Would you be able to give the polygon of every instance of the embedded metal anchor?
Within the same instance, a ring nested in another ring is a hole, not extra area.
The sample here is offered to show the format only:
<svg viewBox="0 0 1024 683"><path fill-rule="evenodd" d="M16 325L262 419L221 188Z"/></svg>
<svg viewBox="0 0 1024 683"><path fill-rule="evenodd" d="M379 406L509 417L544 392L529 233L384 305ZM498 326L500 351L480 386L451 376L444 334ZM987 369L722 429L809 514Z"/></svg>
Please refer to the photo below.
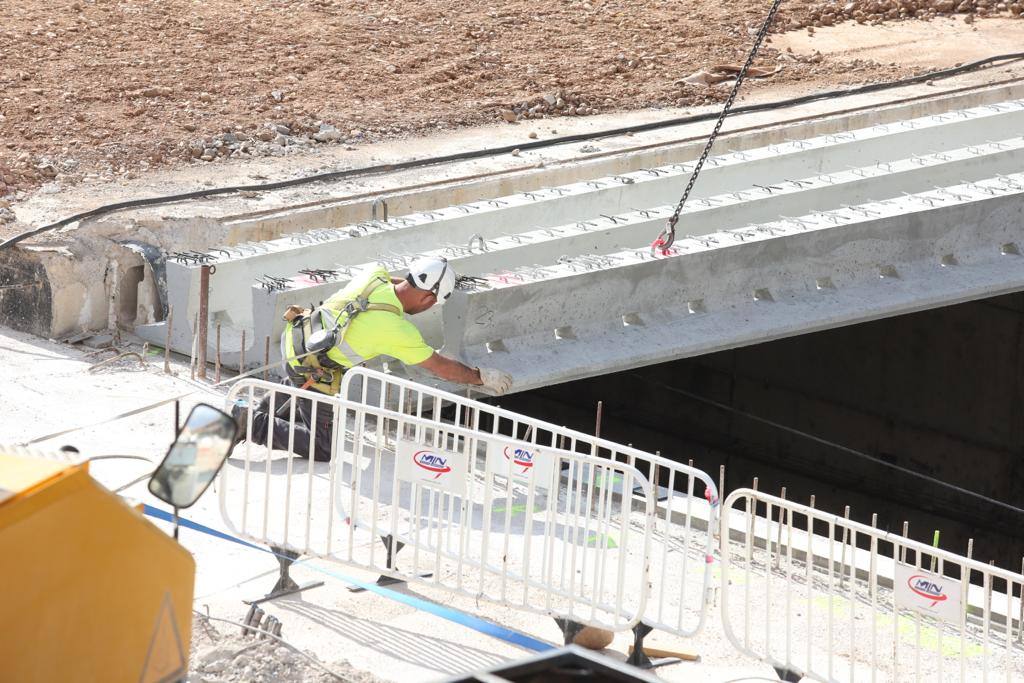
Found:
<svg viewBox="0 0 1024 683"><path fill-rule="evenodd" d="M264 275L256 280L257 283L268 292L283 291L290 288L291 284L290 280L286 278Z"/></svg>
<svg viewBox="0 0 1024 683"><path fill-rule="evenodd" d="M476 233L471 235L468 241L467 248L472 252L474 242L478 243L481 251L485 252L489 250L488 244L484 237L480 233Z"/></svg>
<svg viewBox="0 0 1024 683"><path fill-rule="evenodd" d="M216 259L213 255L201 252L187 251L189 252L176 252L171 255L172 258L180 263L187 265L205 265Z"/></svg>
<svg viewBox="0 0 1024 683"><path fill-rule="evenodd" d="M877 217L879 214L876 212L871 211L862 206L856 205L850 205L842 204L841 207L855 213L857 213L866 217Z"/></svg>
<svg viewBox="0 0 1024 683"><path fill-rule="evenodd" d="M338 279L339 271L326 269L303 269L298 272L305 275L315 282L325 282Z"/></svg>

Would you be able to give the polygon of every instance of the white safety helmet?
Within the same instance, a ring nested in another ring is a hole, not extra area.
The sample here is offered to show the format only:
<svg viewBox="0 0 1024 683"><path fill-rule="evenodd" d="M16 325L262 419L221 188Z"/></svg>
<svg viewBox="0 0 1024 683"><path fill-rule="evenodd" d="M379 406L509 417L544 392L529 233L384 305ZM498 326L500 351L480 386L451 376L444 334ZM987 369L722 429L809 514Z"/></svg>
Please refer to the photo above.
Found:
<svg viewBox="0 0 1024 683"><path fill-rule="evenodd" d="M406 280L418 289L431 291L435 295L437 302L442 304L451 296L456 284L456 273L449 265L447 259L440 257L421 257L412 262Z"/></svg>

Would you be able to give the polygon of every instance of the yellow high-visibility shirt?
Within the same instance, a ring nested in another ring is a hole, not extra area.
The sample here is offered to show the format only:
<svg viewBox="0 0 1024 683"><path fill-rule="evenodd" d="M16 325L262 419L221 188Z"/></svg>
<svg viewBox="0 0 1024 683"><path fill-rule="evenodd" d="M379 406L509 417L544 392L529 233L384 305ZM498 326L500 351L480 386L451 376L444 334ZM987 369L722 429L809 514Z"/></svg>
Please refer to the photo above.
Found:
<svg viewBox="0 0 1024 683"><path fill-rule="evenodd" d="M403 316L388 311L370 310L357 314L348 327L341 342L327 352L328 357L346 368L381 355L394 358L408 365L414 365L424 362L433 355L434 349L427 344L416 326ZM322 306L338 314L348 302L360 295L375 278L383 278L383 282L369 296L370 303L389 304L404 312L388 273L382 266L366 269L356 274L347 286L340 290L325 301Z"/></svg>

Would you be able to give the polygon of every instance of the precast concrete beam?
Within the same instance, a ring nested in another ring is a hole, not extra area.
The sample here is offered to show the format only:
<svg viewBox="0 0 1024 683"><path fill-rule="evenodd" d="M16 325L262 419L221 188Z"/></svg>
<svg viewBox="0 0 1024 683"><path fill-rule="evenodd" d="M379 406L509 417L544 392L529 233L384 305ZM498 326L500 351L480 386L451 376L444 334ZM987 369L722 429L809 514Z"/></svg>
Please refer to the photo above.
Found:
<svg viewBox="0 0 1024 683"><path fill-rule="evenodd" d="M221 221L235 241L275 239L286 233L353 224L372 216L375 201L385 199L390 215L397 216L553 186L694 160L703 148L707 124L690 124L606 142L599 153L588 152L582 159L572 155L579 152L572 143L549 149L545 156L554 156L539 167L529 166L494 175L485 172L482 177L452 177L449 181L379 189L365 194L318 201L232 216ZM797 117L766 125L762 123L763 113L728 120L718 139L722 148L742 151L779 143L927 116L944 114L958 109L1018 99L1024 86L1010 82L966 91L940 92L933 96L892 102L882 100L867 108L860 99L842 101L847 108L831 110L824 101L809 106L821 116L800 116L803 107L792 111Z"/></svg>
<svg viewBox="0 0 1024 683"><path fill-rule="evenodd" d="M513 374L517 391L1011 292L1024 289L1024 173L847 208L681 240L666 258L633 251L610 255L605 263L582 260L543 268L453 299L444 309L446 351L473 365L497 366Z"/></svg>
<svg viewBox="0 0 1024 683"><path fill-rule="evenodd" d="M912 193L1017 170L1024 165L1024 137L884 163L697 200L685 206L678 233L680 237L700 235L753 223L762 223L788 215L798 215ZM601 255L628 249L644 249L661 228L674 207L661 206L476 242L472 247L448 247L425 253L447 257L457 273L508 282L520 277L513 272L590 254L599 263ZM279 337L284 325L282 315L291 304L315 306L348 283L350 271L347 267L332 274L292 276L279 288L252 287L254 340ZM417 323L428 342L438 348L445 342L440 310L433 309L418 316ZM395 276L404 275L407 260L414 255L383 260ZM233 363L235 358L229 355L224 362Z"/></svg>
<svg viewBox="0 0 1024 683"><path fill-rule="evenodd" d="M551 227L608 213L621 213L624 207L646 207L674 202L693 168L687 163L640 171L382 221L371 221L340 229L318 230L269 241L213 250L209 253L219 275L210 294L210 308L228 325L238 328L252 328L251 305L239 305L241 285L264 275L280 276L311 268L317 269L362 263L396 251L406 253L432 250L450 244L464 245L477 236L488 240L527 227ZM756 183L768 188L787 178L801 178L820 173L828 174L863 165L881 163L928 151L945 151L969 144L976 145L1024 129L1024 101L1015 100L890 124L711 157L695 190L694 199L747 189ZM167 269L168 301L184 320L192 321L198 306L199 264L169 261ZM192 332L183 326L171 341L175 348L188 347ZM139 334L163 338L160 328L140 329Z"/></svg>

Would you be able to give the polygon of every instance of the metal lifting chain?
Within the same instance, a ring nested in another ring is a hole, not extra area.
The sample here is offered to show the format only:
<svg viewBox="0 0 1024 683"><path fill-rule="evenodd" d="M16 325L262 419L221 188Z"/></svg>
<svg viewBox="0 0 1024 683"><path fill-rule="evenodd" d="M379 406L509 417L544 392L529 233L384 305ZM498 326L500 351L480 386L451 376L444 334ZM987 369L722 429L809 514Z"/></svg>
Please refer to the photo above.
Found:
<svg viewBox="0 0 1024 683"><path fill-rule="evenodd" d="M718 134L732 106L744 79L757 54L760 47L781 4L782 0L773 0L773 3L763 24L756 35L752 49L737 76L736 81L712 132L690 177L687 185L666 226L651 246L652 256L658 248L664 256L672 246L675 240L676 226L685 203L710 152Z"/></svg>

